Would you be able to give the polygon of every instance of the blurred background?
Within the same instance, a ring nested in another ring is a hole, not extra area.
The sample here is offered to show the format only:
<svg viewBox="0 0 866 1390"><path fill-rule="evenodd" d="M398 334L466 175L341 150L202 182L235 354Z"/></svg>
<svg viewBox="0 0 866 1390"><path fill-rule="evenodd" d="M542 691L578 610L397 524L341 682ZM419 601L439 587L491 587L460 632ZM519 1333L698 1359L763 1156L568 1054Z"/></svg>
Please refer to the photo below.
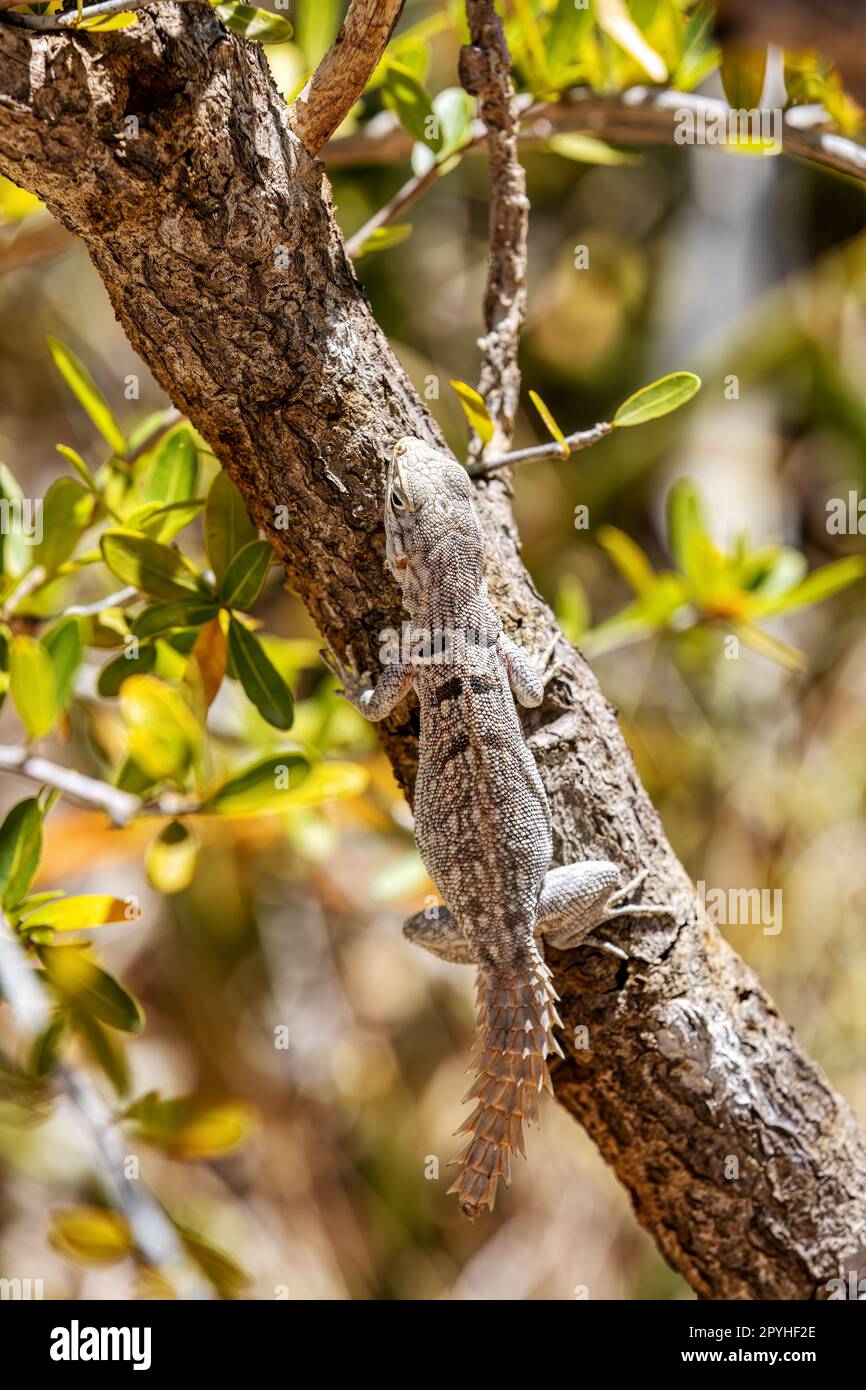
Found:
<svg viewBox="0 0 866 1390"><path fill-rule="evenodd" d="M657 571L673 569L665 507L677 479L691 479L716 546L780 544L800 552L811 570L864 550L863 536L828 533L828 501L865 493L866 247L863 186L795 160L707 148L632 151L620 162L590 164L544 150L525 154L531 206L528 320L521 349L525 388L537 390L566 432L593 425L642 384L673 370L697 371L704 387L689 407L564 460L526 464L514 474L515 505L528 568L570 635L585 645L673 844L692 876L710 888L782 890L782 931L768 935L759 924L722 926L838 1089L866 1119L866 804L866 597L860 582L823 602L769 621L766 630L803 655L797 671L742 643L732 660L724 612L658 626L603 627L634 599L599 532L613 525L640 545ZM136 896L141 920L101 929L98 957L141 1002L147 1023L127 1047L131 1095L197 1096L235 1115L231 1142L133 1146L147 1184L176 1220L225 1255L222 1291L248 1298L535 1298L692 1298L634 1221L626 1195L580 1129L552 1103L494 1217L470 1228L445 1196L473 1025L472 975L409 948L399 926L431 890L414 851L410 817L369 728L333 695L310 620L273 571L257 610L297 699L291 742L335 764L332 784L283 815L196 820L197 860L176 891L157 891L145 862L159 822L113 831L102 814L61 802L49 817L37 888ZM79 354L127 430L166 403L122 334L83 247L65 239L29 259L8 253L24 227L14 191L6 184L0 258L0 456L29 496L40 496L62 469L57 442L99 459L95 430L52 366L45 339L53 334ZM375 314L459 457L466 451L466 422L448 379L476 380L487 232L486 163L474 154L440 179L410 213L411 236L358 262ZM59 1213L105 1200L87 1143L66 1103L24 1106L0 1092L0 1276L43 1278L46 1298L147 1297L153 1284L134 1260L74 1259L55 1229ZM267 50L280 90L291 93L333 35L342 7L300 0L288 9L296 39ZM90 692L45 750L59 762L103 776L112 703ZM407 164L333 170L332 181L340 226L354 234L411 174ZM454 85L459 37L446 4L408 2L400 33L432 15L425 82L431 93ZM266 747L265 723L225 687L211 710L218 732ZM527 400L515 446L543 441L546 431ZM20 742L21 726L9 701L0 713L0 743ZM2 811L28 793L24 782L4 777ZM30 211L30 226L52 241L45 214ZM141 378L139 399L123 399L127 375ZM202 454L205 484L217 466ZM0 1042L15 1045L0 1016ZM701 90L721 95L711 74Z"/></svg>

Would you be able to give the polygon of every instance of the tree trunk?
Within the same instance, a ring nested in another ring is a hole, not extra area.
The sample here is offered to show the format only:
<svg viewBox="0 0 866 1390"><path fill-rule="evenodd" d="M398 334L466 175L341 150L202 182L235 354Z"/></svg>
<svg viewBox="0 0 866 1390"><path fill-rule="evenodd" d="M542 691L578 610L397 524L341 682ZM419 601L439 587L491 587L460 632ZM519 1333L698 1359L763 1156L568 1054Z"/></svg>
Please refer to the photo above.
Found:
<svg viewBox="0 0 866 1390"><path fill-rule="evenodd" d="M383 570L383 482L389 449L406 432L442 447L440 433L396 362L344 254L323 169L295 137L260 50L229 34L211 7L160 0L130 29L106 35L42 35L0 27L0 170L44 199L53 213L85 241L126 333L170 397L210 442L284 560L289 578L328 641L377 670L378 633L402 621L398 592ZM628 946L627 962L591 949L551 956L562 1001L567 1059L555 1069L556 1096L585 1125L632 1195L637 1217L699 1295L716 1298L809 1298L826 1296L825 1281L866 1263L866 1142L848 1107L804 1053L753 975L711 927L695 920L691 887L637 778L614 715L580 656L559 637L559 668L542 709L527 714L526 726L553 807L557 859L611 857L628 874L648 865L645 901L679 902L689 922L644 918L612 937ZM520 561L505 478L478 486L478 504L488 538L490 591L508 631L539 655L557 630ZM416 712L406 708L383 729L385 748L410 797L415 767ZM589 1048L571 1046L580 1025L588 1025Z"/></svg>

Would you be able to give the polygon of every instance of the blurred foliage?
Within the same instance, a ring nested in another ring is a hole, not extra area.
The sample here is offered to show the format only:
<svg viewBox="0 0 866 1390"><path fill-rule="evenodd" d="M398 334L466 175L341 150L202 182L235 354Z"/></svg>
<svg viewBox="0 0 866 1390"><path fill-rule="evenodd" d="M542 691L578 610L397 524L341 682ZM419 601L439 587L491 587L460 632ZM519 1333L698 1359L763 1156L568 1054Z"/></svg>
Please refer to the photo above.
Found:
<svg viewBox="0 0 866 1390"><path fill-rule="evenodd" d="M52 1295L173 1297L172 1277L144 1259L137 1234L56 1104L70 1067L96 1080L128 1156L139 1160L186 1254L221 1297L568 1297L582 1284L596 1297L684 1297L684 1289L636 1227L621 1190L569 1118L548 1105L530 1160L484 1230L462 1227L443 1193L472 1018L471 981L403 944L398 923L433 891L412 844L410 819L369 727L334 696L313 629L205 442L168 405L120 335L103 289L81 250L0 273L0 559L0 694L3 741L99 783L119 825L58 787L10 785L0 835L0 901L48 1012L32 1038L0 1007L0 1270L11 1277L43 1272ZM528 566L565 627L593 659L674 845L697 881L783 889L786 925L778 937L739 923L721 927L767 979L786 1013L855 1104L866 1105L862 1009L866 753L863 523L866 252L860 189L828 173L775 160L728 159L729 151L626 151L589 133L552 133L525 157L531 203L530 312L521 352L530 409L519 414L516 448L550 440L550 456L515 471L515 500ZM473 103L455 83L457 49L467 36L459 0L409 0L397 35L337 138L398 121L413 143L403 165L335 168L334 197L377 317L460 457L470 431L493 433L474 381L486 260L487 186ZM646 82L725 93L732 107L758 104L767 81L767 56L717 45L711 6L671 0L509 0L503 7L519 93L527 103L564 100L570 89L609 95ZM340 0L296 0L287 13L221 2L224 22L265 48L279 91L292 98L340 28ZM864 113L818 53L784 55L785 105L821 104L824 128L857 138ZM0 179L0 252L51 220L34 198ZM413 216L369 226L409 180L426 181ZM567 439L595 420L616 426L589 451L571 450ZM739 200L761 180L760 248Z"/></svg>

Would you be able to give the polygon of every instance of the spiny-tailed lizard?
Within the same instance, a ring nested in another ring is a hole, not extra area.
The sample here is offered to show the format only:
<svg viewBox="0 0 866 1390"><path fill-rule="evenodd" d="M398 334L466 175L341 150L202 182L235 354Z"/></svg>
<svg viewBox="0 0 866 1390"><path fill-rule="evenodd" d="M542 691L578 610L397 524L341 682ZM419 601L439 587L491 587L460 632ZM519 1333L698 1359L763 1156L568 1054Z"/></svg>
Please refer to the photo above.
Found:
<svg viewBox="0 0 866 1390"><path fill-rule="evenodd" d="M618 867L609 861L585 861L551 869L551 818L544 787L522 731L513 699L530 708L543 700L544 682L521 648L507 636L486 594L484 541L469 476L462 466L417 439L406 437L397 442L388 473L385 511L386 563L399 583L410 620L409 658L388 663L376 684L332 656L329 662L348 699L369 721L384 719L414 688L420 704L419 764L415 790L415 833L419 853L446 907L417 913L403 925L406 938L447 961L477 965L478 1017L476 1079L465 1099L478 1103L458 1132L470 1135L456 1161L461 1167L453 1187L464 1215L474 1220L483 1208L493 1208L499 1178L509 1181L511 1152L524 1153L522 1121L537 1122L541 1086L552 1091L546 1060L551 1051L563 1055L554 1034L557 996L541 951L541 938L558 948L574 948L602 923L617 916L666 913L671 908L622 904L646 872L622 889Z"/></svg>

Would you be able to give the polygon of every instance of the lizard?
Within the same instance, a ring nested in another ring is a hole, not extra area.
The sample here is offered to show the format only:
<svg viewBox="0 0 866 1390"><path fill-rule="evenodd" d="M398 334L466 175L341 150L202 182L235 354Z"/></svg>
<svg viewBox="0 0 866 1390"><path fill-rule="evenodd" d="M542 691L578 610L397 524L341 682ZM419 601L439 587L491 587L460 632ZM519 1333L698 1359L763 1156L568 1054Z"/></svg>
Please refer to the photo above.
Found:
<svg viewBox="0 0 866 1390"><path fill-rule="evenodd" d="M586 942L597 927L614 917L670 911L664 907L624 903L649 871L645 870L623 888L619 868L608 860L580 861L552 869L551 813L539 772L523 734L514 700L528 709L542 704L546 683L521 647L508 636L488 596L485 578L485 544L469 474L459 463L413 436L397 441L387 473L385 500L385 564L400 586L410 625L398 659L388 660L377 682L331 652L322 654L350 703L369 721L383 720L415 689L420 709L419 757L414 802L416 843L422 861L445 905L416 913L403 924L405 938L444 960L477 966L476 1078L465 1098L477 1104L457 1133L469 1136L454 1163L460 1170L448 1194L457 1193L459 1210L471 1220L494 1205L499 1178L509 1183L511 1154L525 1154L522 1122L537 1123L540 1089L553 1091L546 1058L563 1054L553 1029L560 1025L551 973L544 960L543 943L567 950Z"/></svg>

